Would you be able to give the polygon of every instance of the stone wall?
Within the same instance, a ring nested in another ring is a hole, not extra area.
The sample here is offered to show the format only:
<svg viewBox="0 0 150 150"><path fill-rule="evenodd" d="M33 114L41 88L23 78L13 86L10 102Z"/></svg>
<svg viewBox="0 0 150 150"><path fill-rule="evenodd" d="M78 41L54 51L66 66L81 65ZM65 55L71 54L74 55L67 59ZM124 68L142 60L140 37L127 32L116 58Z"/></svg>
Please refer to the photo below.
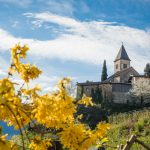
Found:
<svg viewBox="0 0 150 150"><path fill-rule="evenodd" d="M95 90L96 89L98 85L86 85L83 87L84 93L86 96L91 96L91 92L93 88Z"/></svg>
<svg viewBox="0 0 150 150"><path fill-rule="evenodd" d="M133 77L132 82L132 91L131 89L132 96L133 98L133 94L135 96L137 100L136 99L136 103L150 103L150 77L140 76L135 77L137 76Z"/></svg>
<svg viewBox="0 0 150 150"><path fill-rule="evenodd" d="M123 83L128 83L130 78L134 76L137 76L138 74L134 69L130 69L130 70L125 72L124 74L124 72L120 74L120 82Z"/></svg>
<svg viewBox="0 0 150 150"><path fill-rule="evenodd" d="M114 83L116 84L112 84L112 94L113 102L116 103L127 103L128 97L127 98L128 93L130 90L132 86L130 85L132 84L128 84Z"/></svg>
<svg viewBox="0 0 150 150"><path fill-rule="evenodd" d="M97 87L101 89L102 91L103 100L107 100L106 101L111 103L113 101L115 103L127 103L127 99L126 97L128 96L126 96L131 88L131 84L115 83L103 83L99 84L89 83L87 84L82 84L82 90L83 90L82 92L87 96L91 97L92 93L91 93L93 88L94 92L95 91ZM81 85L80 86L78 85L77 89L80 89L78 92L79 95L81 91Z"/></svg>
<svg viewBox="0 0 150 150"><path fill-rule="evenodd" d="M120 83L120 76L118 77L114 77L113 82L118 83Z"/></svg>
<svg viewBox="0 0 150 150"><path fill-rule="evenodd" d="M132 84L122 83L105 83L95 82L87 83L80 85L79 85L77 89L79 89L79 87L82 87L83 89L83 93L87 96L91 96L92 94L92 89L96 90L97 87L101 89L102 91L103 100L106 100L107 102L122 103L131 103L129 104L138 103L150 103L150 78L141 76L136 76L138 77L133 77L132 82ZM81 92L81 89L80 90Z"/></svg>
<svg viewBox="0 0 150 150"><path fill-rule="evenodd" d="M112 84L107 84L109 83L103 84L99 84L89 83L87 84L77 85L77 95L80 95L81 91L81 88L83 88L83 93L87 96L91 97L92 93L91 93L93 88L94 91L95 89L96 91L97 87L101 89L102 91L102 95L104 99L104 100L111 101L112 99Z"/></svg>
<svg viewBox="0 0 150 150"><path fill-rule="evenodd" d="M119 60L114 63L115 67L114 65L114 71L115 73L119 71L121 71L130 67L130 61L128 60ZM127 65L125 69L123 65L126 64ZM116 66L117 66L117 67L116 68Z"/></svg>
<svg viewBox="0 0 150 150"><path fill-rule="evenodd" d="M120 103L125 104L129 101L128 100L127 94L129 93L117 92L113 92L113 102L116 103Z"/></svg>
<svg viewBox="0 0 150 150"><path fill-rule="evenodd" d="M102 90L103 99L107 101L107 102L111 102L112 100L112 84L102 84L99 86Z"/></svg>

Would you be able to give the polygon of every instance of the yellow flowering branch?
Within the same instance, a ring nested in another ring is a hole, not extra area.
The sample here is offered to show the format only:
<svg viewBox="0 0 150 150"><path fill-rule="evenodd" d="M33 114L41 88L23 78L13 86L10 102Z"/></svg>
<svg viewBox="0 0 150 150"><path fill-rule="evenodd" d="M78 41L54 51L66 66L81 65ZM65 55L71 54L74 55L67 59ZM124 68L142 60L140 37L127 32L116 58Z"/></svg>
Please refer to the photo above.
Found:
<svg viewBox="0 0 150 150"><path fill-rule="evenodd" d="M12 114L14 117L19 128L22 140L23 148L23 150L25 150L24 137L22 136L24 136L19 122L16 116L12 110L7 104L6 106Z"/></svg>
<svg viewBox="0 0 150 150"><path fill-rule="evenodd" d="M84 97L78 101L67 93L67 87L70 82L70 78L65 78L59 81L57 87L58 87L58 91L51 93L42 94L41 90L38 86L31 88L28 86L31 80L38 78L42 71L35 66L28 63L26 64L22 63L21 60L26 58L26 53L29 49L27 45L21 46L18 44L11 49L11 58L12 62L8 72L8 77L0 80L0 107L1 111L0 116L0 120L7 122L8 125L12 125L18 130L19 128L22 142L22 147L24 150L26 149L24 136L25 134L29 142L28 148L36 150L46 150L47 148L52 146L53 140L50 136L46 138L46 134L54 130L53 134L55 134L62 145L66 148L73 150L88 150L91 146L95 145L100 141L106 141L105 138L106 134L109 129L109 125L104 123L103 124L99 124L95 130L91 130L81 123L76 119L81 119L82 115L78 116L74 114L76 114L78 105L82 104L86 106L93 106L92 99L88 97ZM39 130L33 138L29 137L25 129L26 125L30 124L32 122L35 127L41 126L45 127L46 131ZM10 76L15 76L17 73L23 81L23 84L15 83L12 82ZM11 146L4 147L5 138L0 135L0 146L9 150L13 147ZM23 99L29 99L29 102L23 103ZM26 83L27 87L25 85ZM16 144L15 147L16 150Z"/></svg>

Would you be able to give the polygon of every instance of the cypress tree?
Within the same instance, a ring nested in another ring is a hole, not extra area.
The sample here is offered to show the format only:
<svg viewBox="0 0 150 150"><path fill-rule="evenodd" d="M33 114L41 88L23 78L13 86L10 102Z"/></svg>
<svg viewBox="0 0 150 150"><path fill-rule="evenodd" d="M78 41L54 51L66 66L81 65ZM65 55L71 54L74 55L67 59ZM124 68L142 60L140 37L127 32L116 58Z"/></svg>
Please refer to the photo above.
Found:
<svg viewBox="0 0 150 150"><path fill-rule="evenodd" d="M93 102L95 99L95 92L93 87L91 90L91 95Z"/></svg>
<svg viewBox="0 0 150 150"><path fill-rule="evenodd" d="M83 86L77 86L77 100L82 99L84 92Z"/></svg>
<svg viewBox="0 0 150 150"><path fill-rule="evenodd" d="M144 75L150 77L150 63L147 63L145 68L144 71Z"/></svg>
<svg viewBox="0 0 150 150"><path fill-rule="evenodd" d="M97 85L97 87L95 91L95 103L97 104L101 104L103 100L102 91Z"/></svg>
<svg viewBox="0 0 150 150"><path fill-rule="evenodd" d="M101 81L102 81L106 80L108 75L107 76L107 71L106 60L104 60L102 71L101 77Z"/></svg>

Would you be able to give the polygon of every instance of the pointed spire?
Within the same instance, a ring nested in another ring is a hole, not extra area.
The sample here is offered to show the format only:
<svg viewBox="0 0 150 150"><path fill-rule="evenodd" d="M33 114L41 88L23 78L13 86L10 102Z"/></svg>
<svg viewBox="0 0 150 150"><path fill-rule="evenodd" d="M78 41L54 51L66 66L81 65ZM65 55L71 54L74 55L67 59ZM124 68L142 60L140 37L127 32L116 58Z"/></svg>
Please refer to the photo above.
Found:
<svg viewBox="0 0 150 150"><path fill-rule="evenodd" d="M129 57L124 47L123 43L122 41L122 45L120 49L114 62L116 62L116 61L121 59L125 60L129 60L130 61Z"/></svg>

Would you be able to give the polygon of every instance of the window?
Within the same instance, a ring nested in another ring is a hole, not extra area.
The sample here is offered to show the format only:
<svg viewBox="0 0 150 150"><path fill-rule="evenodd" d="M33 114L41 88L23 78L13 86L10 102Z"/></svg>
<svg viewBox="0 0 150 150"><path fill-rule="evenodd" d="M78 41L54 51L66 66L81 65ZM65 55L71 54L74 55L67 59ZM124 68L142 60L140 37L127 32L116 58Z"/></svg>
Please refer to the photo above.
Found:
<svg viewBox="0 0 150 150"><path fill-rule="evenodd" d="M86 92L89 92L89 88L86 88Z"/></svg>
<svg viewBox="0 0 150 150"><path fill-rule="evenodd" d="M116 69L118 69L118 63L116 66Z"/></svg>
<svg viewBox="0 0 150 150"><path fill-rule="evenodd" d="M127 64L123 64L123 68L127 68Z"/></svg>

